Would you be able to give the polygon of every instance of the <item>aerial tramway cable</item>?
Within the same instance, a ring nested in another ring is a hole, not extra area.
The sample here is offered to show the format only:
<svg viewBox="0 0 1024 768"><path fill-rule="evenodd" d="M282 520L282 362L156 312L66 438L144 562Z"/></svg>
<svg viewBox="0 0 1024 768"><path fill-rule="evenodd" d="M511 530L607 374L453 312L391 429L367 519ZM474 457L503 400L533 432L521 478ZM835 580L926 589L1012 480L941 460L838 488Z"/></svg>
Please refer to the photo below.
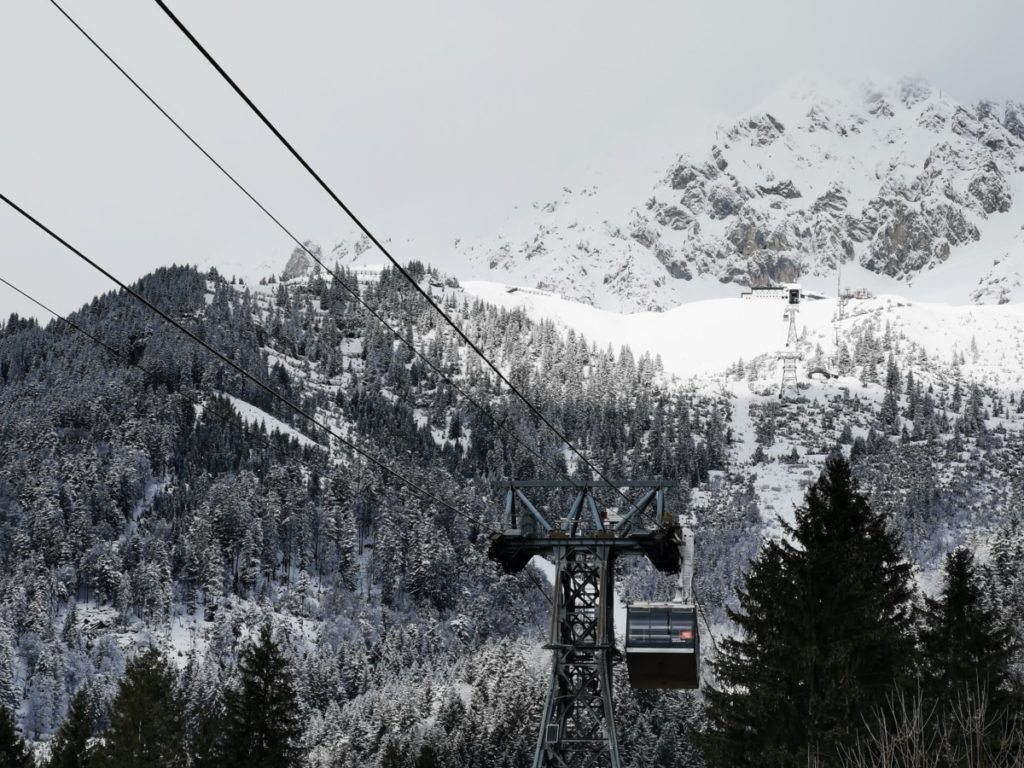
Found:
<svg viewBox="0 0 1024 768"><path fill-rule="evenodd" d="M0 199L15 211L94 269L99 272L137 301L271 396L344 445L407 487L414 490L422 497L445 508L466 520L487 529L493 533L499 533L493 527L459 509L449 502L426 490L314 417L301 407L282 395L170 316L143 296L86 255L1 192Z"/></svg>
<svg viewBox="0 0 1024 768"><path fill-rule="evenodd" d="M295 159L407 281L496 375L528 408L545 425L589 468L635 510L637 506L595 465L513 384L433 298L393 256L384 245L303 157L206 49L162 0L154 0L181 32L270 131L285 147Z"/></svg>
<svg viewBox="0 0 1024 768"><path fill-rule="evenodd" d="M471 404L487 417L496 428L510 436L536 458L557 471L562 471L553 462L531 446L503 421L499 421L488 408L480 403L439 368L409 340L396 329L355 290L350 286L272 213L230 172L203 147L180 123L161 106L139 82L128 73L56 0L49 1L135 89L239 190L291 240L328 274L398 340L407 347L434 372L448 383Z"/></svg>

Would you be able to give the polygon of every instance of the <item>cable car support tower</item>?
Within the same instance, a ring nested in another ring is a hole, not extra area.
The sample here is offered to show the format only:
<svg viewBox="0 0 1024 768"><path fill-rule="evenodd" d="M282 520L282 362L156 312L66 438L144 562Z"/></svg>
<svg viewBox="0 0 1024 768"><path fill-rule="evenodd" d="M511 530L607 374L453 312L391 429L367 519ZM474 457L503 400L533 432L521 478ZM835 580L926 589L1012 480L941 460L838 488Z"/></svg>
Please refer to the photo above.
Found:
<svg viewBox="0 0 1024 768"><path fill-rule="evenodd" d="M782 379L779 395L779 399L784 399L788 393L795 392L797 385L797 362L803 359L799 346L796 321L799 309L801 291L799 286L791 286L788 291L788 304L783 318L789 323L786 347L779 355L783 365Z"/></svg>
<svg viewBox="0 0 1024 768"><path fill-rule="evenodd" d="M555 563L554 593L550 644L544 647L552 651L551 679L543 711L533 768L621 768L612 702L612 662L616 656L613 617L614 562L621 555L645 556L661 572L675 573L680 570L681 529L675 517L666 511L665 490L675 484L668 481L512 481L505 486L505 532L493 537L489 554L510 574L524 569L534 555L542 555ZM595 490L615 488L643 492L628 510L603 508L595 497ZM558 489L576 491L565 514L546 512L534 499Z"/></svg>

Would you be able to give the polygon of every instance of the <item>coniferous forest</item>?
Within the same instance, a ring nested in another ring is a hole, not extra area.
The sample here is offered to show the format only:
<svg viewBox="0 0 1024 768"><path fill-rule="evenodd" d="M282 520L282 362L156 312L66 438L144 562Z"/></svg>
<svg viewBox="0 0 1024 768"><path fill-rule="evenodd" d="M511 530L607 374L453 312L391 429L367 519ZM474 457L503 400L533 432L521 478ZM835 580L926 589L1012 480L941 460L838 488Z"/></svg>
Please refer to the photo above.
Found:
<svg viewBox="0 0 1024 768"><path fill-rule="evenodd" d="M295 414L121 293L100 296L70 318L115 351L111 353L62 323L10 317L0 337L0 766L243 766L516 767L530 765L549 668L547 582L536 568L506 576L486 555L491 527L501 525L501 480L584 475L584 468L392 271L366 282L339 268L339 282L319 274L250 286L218 273L173 266L144 277L135 289L271 387L422 487L471 514L462 515L418 495ZM675 478L669 504L698 518L696 591L710 622L704 691L634 691L617 667L615 697L624 764L631 766L1024 766L1024 576L1024 526L1019 515L994 516L985 559L956 544L957 504L981 484L1007 477L1001 509L1014 506L1023 479L1011 437L988 431L984 412L1008 406L982 387L935 389L898 365L899 339L863 340L848 364L867 378L883 364L887 397L878 412L852 400L822 414L803 454L828 455L822 475L810 478L795 518L769 534L749 478L734 471L734 403L730 395L676 380L651 355L598 347L573 331L465 296L455 281L415 262L409 269L547 417L610 476ZM619 590L626 599L670 596L673 581L634 561L619 566ZM757 414L758 462L801 461L768 453L788 429L783 414L767 408ZM954 449L974 453L981 480L930 476L924 469ZM353 299L354 290L430 362L425 364ZM937 581L922 589L925 568Z"/></svg>

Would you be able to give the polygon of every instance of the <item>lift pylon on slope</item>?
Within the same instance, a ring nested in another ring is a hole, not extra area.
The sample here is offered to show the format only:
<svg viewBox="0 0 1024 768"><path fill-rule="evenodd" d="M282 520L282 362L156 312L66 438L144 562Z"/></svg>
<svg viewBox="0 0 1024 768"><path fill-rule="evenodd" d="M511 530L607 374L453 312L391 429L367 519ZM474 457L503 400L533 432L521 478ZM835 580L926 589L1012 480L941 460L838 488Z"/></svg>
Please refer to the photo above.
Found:
<svg viewBox="0 0 1024 768"><path fill-rule="evenodd" d="M552 559L556 567L551 634L552 672L533 764L534 768L621 768L612 699L612 662L614 653L613 594L615 560L621 555L646 556L659 571L673 573L680 571L680 526L665 508L665 491L674 484L668 481L513 481L506 486L504 532L492 538L490 556L500 562L507 572L518 572L537 554ZM599 507L593 491L610 488L646 490L631 508L619 515ZM566 514L544 514L527 494L549 489L575 489L574 498ZM644 523L644 514L653 507L654 524Z"/></svg>
<svg viewBox="0 0 1024 768"><path fill-rule="evenodd" d="M779 396L781 400L796 390L797 382L797 362L803 359L798 345L796 320L799 309L801 290L799 285L791 285L788 290L788 304L784 316L784 320L788 321L789 325L785 350L778 355L783 363L782 379Z"/></svg>

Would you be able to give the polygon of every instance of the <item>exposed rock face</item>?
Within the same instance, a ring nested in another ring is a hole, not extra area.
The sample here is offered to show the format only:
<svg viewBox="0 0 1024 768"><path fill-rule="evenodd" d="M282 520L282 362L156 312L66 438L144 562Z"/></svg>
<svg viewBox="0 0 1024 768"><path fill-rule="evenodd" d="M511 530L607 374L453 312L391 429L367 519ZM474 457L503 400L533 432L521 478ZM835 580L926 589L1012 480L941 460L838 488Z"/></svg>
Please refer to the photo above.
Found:
<svg viewBox="0 0 1024 768"><path fill-rule="evenodd" d="M1012 193L1006 180L993 160L988 160L975 174L968 187L968 191L978 202L985 213L989 214L997 212L1002 213L1009 211L1012 201Z"/></svg>
<svg viewBox="0 0 1024 768"><path fill-rule="evenodd" d="M1011 103L1006 105L1005 114L1005 127L1013 136L1024 142L1024 103Z"/></svg>
<svg viewBox="0 0 1024 768"><path fill-rule="evenodd" d="M763 196L769 196L773 195L788 199L793 199L801 197L801 193L795 186L792 181L788 180L768 185L758 185L755 187L758 193Z"/></svg>
<svg viewBox="0 0 1024 768"><path fill-rule="evenodd" d="M528 282L553 284L568 297L635 309L672 307L682 284L704 276L722 283L752 284L827 275L849 261L888 278L906 281L958 257L958 251L1006 226L989 223L1014 211L1014 192L1024 181L1024 103L960 105L921 80L907 80L888 87L873 86L851 91L807 88L717 131L718 141L705 152L678 156L645 201L631 212L628 226L586 213L593 191L534 206L539 220L525 227L526 235L468 250L469 257ZM1001 283L1015 278L1000 274L976 292L978 300L1001 300ZM642 294L624 294L627 285L645 285Z"/></svg>
<svg viewBox="0 0 1024 768"><path fill-rule="evenodd" d="M733 126L728 135L731 141L736 141L747 138L752 146L765 147L774 143L784 134L785 126L770 114L766 113L761 115L753 116Z"/></svg>
<svg viewBox="0 0 1024 768"><path fill-rule="evenodd" d="M319 271L320 267L314 261L306 251L296 246L290 257L281 276L281 280L289 280L300 277L304 277ZM310 241L305 241L304 246L318 258L322 260L322 254L320 246Z"/></svg>
<svg viewBox="0 0 1024 768"><path fill-rule="evenodd" d="M684 230L694 222L694 217L689 211L684 208L672 205L659 207L655 216L657 222L662 226L668 227L674 230Z"/></svg>
<svg viewBox="0 0 1024 768"><path fill-rule="evenodd" d="M748 268L745 283L752 285L764 285L774 283L796 282L804 272L804 265L790 256L782 255L776 252L762 250L754 252L748 262Z"/></svg>

